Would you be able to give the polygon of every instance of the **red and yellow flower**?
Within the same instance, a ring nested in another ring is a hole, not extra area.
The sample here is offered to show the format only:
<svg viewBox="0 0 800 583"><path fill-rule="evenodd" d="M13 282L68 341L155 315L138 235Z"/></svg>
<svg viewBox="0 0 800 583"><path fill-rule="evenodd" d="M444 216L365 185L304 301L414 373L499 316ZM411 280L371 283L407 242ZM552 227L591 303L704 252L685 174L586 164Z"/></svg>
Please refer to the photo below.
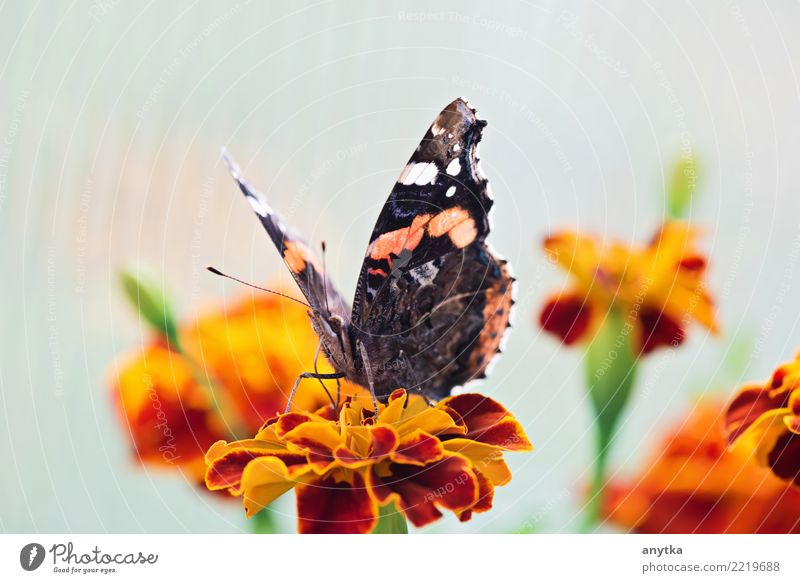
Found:
<svg viewBox="0 0 800 583"><path fill-rule="evenodd" d="M746 386L740 390L727 408L726 423L727 436L732 450L753 457L759 465L768 469L779 478L800 487L800 354L795 361L782 365L775 370L770 380L763 384Z"/></svg>
<svg viewBox="0 0 800 583"><path fill-rule="evenodd" d="M766 470L751 463L747 452L728 449L723 430L724 408L719 403L699 403L690 415L677 426L658 446L643 475L628 481L611 481L606 488L604 514L608 521L626 529L641 533L800 533L800 492L789 487Z"/></svg>
<svg viewBox="0 0 800 583"><path fill-rule="evenodd" d="M620 308L634 332L635 347L644 355L661 346L676 346L683 342L688 324L694 320L712 332L716 331L714 306L705 286L706 258L695 247L696 231L684 222L672 221L664 224L647 246L629 247L619 242L605 242L593 237L566 231L548 237L543 245L550 258L571 275L574 285L567 291L551 296L541 312L539 320L543 329L556 335L567 345L590 340L612 305Z"/></svg>
<svg viewBox="0 0 800 583"><path fill-rule="evenodd" d="M195 322L182 327L179 332L180 347L170 346L162 336L154 337L150 343L115 367L112 383L120 413L129 433L135 455L143 462L181 468L193 478L202 481L205 471L204 453L217 440L255 433L265 420L285 408L288 395L285 389L291 387L299 374L313 369L313 359L318 340L309 323L305 308L295 303L272 295L258 294L236 299L227 309L210 311ZM329 400L319 384L308 382L297 394L293 404L294 410L317 409ZM330 372L330 367L321 358L319 371ZM343 390L347 395L355 389L346 385Z"/></svg>
<svg viewBox="0 0 800 583"><path fill-rule="evenodd" d="M512 477L503 457L503 451L529 451L532 447L518 421L502 406L490 398L475 394L456 395L429 407L421 396L397 389L375 415L369 397L362 396L345 400L336 412L329 404L312 413L294 412L279 415L266 423L253 439L232 442L218 441L207 452L206 486L212 490L226 490L233 495L241 495L248 518L291 489L296 491L299 533L370 533L378 522L380 508L392 504L416 526L426 525L441 517L441 510L451 510L464 522L474 513L491 509L494 487L506 484Z"/></svg>

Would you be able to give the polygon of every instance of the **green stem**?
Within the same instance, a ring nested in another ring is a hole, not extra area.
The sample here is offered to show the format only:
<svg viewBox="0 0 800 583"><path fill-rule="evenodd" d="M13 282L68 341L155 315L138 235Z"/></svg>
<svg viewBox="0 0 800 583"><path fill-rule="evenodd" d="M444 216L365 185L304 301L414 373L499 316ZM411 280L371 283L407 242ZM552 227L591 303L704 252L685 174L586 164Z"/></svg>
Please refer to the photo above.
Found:
<svg viewBox="0 0 800 583"><path fill-rule="evenodd" d="M407 523L404 514L396 509L395 504L388 504L379 508L379 519L377 524L371 534L408 534Z"/></svg>
<svg viewBox="0 0 800 583"><path fill-rule="evenodd" d="M249 521L251 531L255 534L275 534L277 531L277 526L274 514L270 507L266 507L252 517Z"/></svg>
<svg viewBox="0 0 800 583"><path fill-rule="evenodd" d="M585 508L583 531L588 532L594 528L601 518L608 458L618 423L628 403L634 387L637 367L637 360L633 347L633 334L634 328L630 316L625 314L619 307L614 306L610 310L587 350L587 382L590 399L593 409L596 432L594 468L591 490Z"/></svg>
<svg viewBox="0 0 800 583"><path fill-rule="evenodd" d="M598 430L598 436L596 440L596 447L591 488L589 494L585 507L584 520L582 532L591 532L601 519L607 470L608 454L610 449L611 441L610 437L601 436Z"/></svg>

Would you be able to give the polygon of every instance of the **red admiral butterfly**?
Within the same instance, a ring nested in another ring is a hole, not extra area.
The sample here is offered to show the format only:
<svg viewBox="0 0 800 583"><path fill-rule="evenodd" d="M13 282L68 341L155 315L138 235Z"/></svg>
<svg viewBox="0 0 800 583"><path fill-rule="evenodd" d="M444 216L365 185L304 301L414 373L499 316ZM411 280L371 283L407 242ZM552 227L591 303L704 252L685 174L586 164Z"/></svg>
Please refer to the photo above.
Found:
<svg viewBox="0 0 800 583"><path fill-rule="evenodd" d="M378 218L361 269L352 309L335 289L314 253L242 178L238 167L226 157L230 171L282 256L310 306L309 317L335 373L304 372L293 388L292 396L302 378L335 379L345 378L370 389L374 400L386 398L397 387L420 390L427 398L442 398L471 379L484 377L487 365L497 352L508 323L513 279L504 260L497 258L484 242L490 230L488 213L493 203L486 178L480 172L476 150L486 123L464 99L458 98L438 115L401 173Z"/></svg>

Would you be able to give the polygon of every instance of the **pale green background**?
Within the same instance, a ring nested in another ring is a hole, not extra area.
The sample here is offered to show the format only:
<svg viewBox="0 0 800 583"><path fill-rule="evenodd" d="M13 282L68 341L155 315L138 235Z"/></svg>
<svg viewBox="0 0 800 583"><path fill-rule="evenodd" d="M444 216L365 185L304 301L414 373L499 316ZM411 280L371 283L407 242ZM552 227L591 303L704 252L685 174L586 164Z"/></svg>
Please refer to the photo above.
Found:
<svg viewBox="0 0 800 583"><path fill-rule="evenodd" d="M775 363L792 356L798 343L798 255L800 251L800 88L797 80L800 8L796 2L513 2L391 3L341 2L5 2L0 5L0 249L3 261L0 355L0 532L235 532L245 528L241 508L211 499L176 476L131 465L124 431L117 423L106 384L109 362L142 341L138 322L121 298L114 274L123 263L147 263L169 284L184 317L207 302L239 290L202 271L210 263L260 282L281 271L276 254L224 172L219 150L226 145L272 202L314 241L328 241L330 268L345 295L350 295L372 223L397 174L434 115L455 96L466 95L490 123L480 152L497 200L492 245L510 259L519 278L517 319L504 354L482 387L517 413L538 450L532 455L510 454L514 481L497 492L494 510L461 527L453 519L436 524L432 531L513 531L525 524L545 533L574 530L579 507L576 492L587 479L591 440L579 351L564 349L536 329L533 317L549 291L565 281L540 253L540 239L552 230L572 226L631 241L649 238L663 211L662 182L685 138L702 163L702 193L691 215L705 225L704 248L711 252L711 287L719 299L724 336L714 339L695 327L684 349L648 360L613 458L613 468L636 471L650 443L702 392L728 394L741 379L767 375Z"/></svg>

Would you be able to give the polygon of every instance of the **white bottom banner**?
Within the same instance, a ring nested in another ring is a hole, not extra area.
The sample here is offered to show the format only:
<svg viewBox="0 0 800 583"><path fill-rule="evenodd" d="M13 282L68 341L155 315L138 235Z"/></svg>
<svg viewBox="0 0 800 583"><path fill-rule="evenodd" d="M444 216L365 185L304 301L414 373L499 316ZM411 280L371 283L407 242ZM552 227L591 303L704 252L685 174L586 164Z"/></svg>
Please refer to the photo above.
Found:
<svg viewBox="0 0 800 583"><path fill-rule="evenodd" d="M268 581L338 583L357 583L368 580L425 583L430 581L453 582L552 581L580 576L595 581L800 581L799 539L792 535L597 535L426 535L308 536L284 535L0 535L0 581L182 581L190 580L227 582Z"/></svg>

